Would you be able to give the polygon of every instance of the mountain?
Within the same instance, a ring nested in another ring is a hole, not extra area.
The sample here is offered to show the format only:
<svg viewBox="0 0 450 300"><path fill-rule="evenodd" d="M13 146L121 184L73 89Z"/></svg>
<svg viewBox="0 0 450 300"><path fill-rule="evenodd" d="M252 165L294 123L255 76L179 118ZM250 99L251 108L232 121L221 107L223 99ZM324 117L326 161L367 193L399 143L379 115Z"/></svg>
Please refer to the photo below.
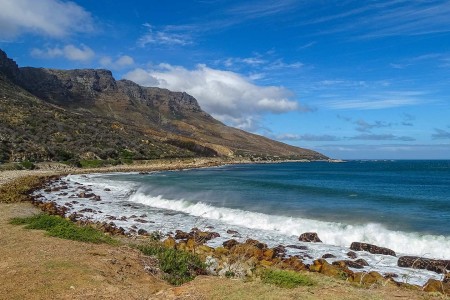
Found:
<svg viewBox="0 0 450 300"><path fill-rule="evenodd" d="M131 81L114 79L110 71L101 69L61 70L25 67L21 68L0 49L0 161L13 161L32 160L37 161L99 159L121 160L208 156L249 157L261 159L328 159L324 155L310 150L295 147L224 125L202 110L195 98L183 92L175 92L153 87L143 87Z"/></svg>

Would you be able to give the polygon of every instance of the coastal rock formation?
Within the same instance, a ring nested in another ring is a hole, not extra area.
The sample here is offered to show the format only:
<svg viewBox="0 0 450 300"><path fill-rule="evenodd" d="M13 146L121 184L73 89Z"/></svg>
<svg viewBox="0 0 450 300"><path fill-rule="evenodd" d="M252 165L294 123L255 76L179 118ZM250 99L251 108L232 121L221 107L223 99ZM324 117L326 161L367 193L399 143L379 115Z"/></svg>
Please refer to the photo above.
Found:
<svg viewBox="0 0 450 300"><path fill-rule="evenodd" d="M254 160L268 160L295 159L316 160L329 159L325 156L312 150L295 147L224 125L202 110L195 98L183 92L175 92L154 87L144 87L128 80L115 80L110 70L94 69L61 70L26 67L19 68L15 62L7 57L6 53L0 50L0 102L2 109L0 113L0 161L71 161L75 163L84 160L111 160L123 162L148 159L190 157L242 157Z"/></svg>
<svg viewBox="0 0 450 300"><path fill-rule="evenodd" d="M415 256L401 256L398 260L398 267L404 267L418 269L424 269L436 272L437 273L446 273L446 270L450 271L450 260L443 260L431 259Z"/></svg>
<svg viewBox="0 0 450 300"><path fill-rule="evenodd" d="M436 292L444 294L450 295L450 283L433 279L429 279L427 283L423 286L423 290L426 292Z"/></svg>
<svg viewBox="0 0 450 300"><path fill-rule="evenodd" d="M299 241L306 242L322 242L318 236L317 233L311 232L307 232L302 234L299 236Z"/></svg>
<svg viewBox="0 0 450 300"><path fill-rule="evenodd" d="M387 248L381 247L375 245L364 243L357 242L353 242L350 247L351 250L360 251L365 251L369 252L373 254L381 254L385 255L396 256L396 253L392 250Z"/></svg>
<svg viewBox="0 0 450 300"><path fill-rule="evenodd" d="M318 259L314 261L312 265L310 265L309 270L313 272L317 272L323 274L327 276L341 278L347 278L353 275L353 272L347 268L348 267L344 264L334 265L330 264L324 259Z"/></svg>

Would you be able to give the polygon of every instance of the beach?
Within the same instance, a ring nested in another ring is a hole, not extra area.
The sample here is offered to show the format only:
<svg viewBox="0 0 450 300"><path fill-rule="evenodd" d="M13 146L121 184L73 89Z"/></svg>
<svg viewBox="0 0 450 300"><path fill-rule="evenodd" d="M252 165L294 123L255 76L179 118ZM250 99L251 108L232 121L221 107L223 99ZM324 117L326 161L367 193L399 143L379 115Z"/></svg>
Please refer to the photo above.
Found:
<svg viewBox="0 0 450 300"><path fill-rule="evenodd" d="M193 282L179 288L172 289L170 288L158 295L162 298L170 297L167 295L173 295L178 294L178 297L182 298L184 293L188 293L188 295L197 297L201 295L201 290L197 290L202 287L203 292L213 293L218 291L212 291L206 287L209 284L219 284L223 287L228 285L227 279L212 278L208 276L204 278L200 277ZM139 167L134 166L116 167L114 170L141 172L157 171L159 166L163 165L163 170L180 168L183 169L189 168L195 166L201 167L205 166L218 165L218 161L210 162L202 161L195 164L192 161L187 164L181 165L175 162L171 164L166 164L158 163L148 167L139 166ZM7 173L3 172L0 178L3 178L3 182L25 175L34 175L67 174L68 169L63 171L45 170L37 170L35 171L15 171ZM29 207L24 210L28 213L35 210L30 208L29 204L14 204L4 211L7 216L13 216L11 209L16 213L25 208L20 207ZM341 284L345 284L336 289L341 291L349 289L351 290L349 299L355 295L355 299L364 299L371 295L365 295L359 291L355 294L353 290L344 283ZM414 292L410 294L407 293L409 298L419 298L424 296L419 292ZM389 298L386 293L386 290L376 290L373 295L384 294L383 299ZM237 289L244 288L243 283L233 283L233 289ZM20 236L20 228L15 227L15 232L13 236L17 237ZM112 169L106 169L98 170L97 168L95 173L101 173L98 171L109 173ZM88 170L69 170L73 173L84 173ZM321 292L324 298L329 297L331 300L331 294ZM252 288L258 289L262 288L258 284L252 283L253 287ZM402 294L406 292L406 291L401 290L394 292ZM35 235L35 233L23 231L30 235ZM219 295L218 294L217 299L227 298ZM333 299L339 299L339 296L334 295ZM151 294L155 297L155 290ZM5 253L6 257L7 256L12 254ZM59 240L56 239L56 245ZM280 295L284 293L281 291ZM390 286L389 289L394 287ZM161 289L167 288L166 286ZM91 174L93 172L89 170ZM146 176L143 173L142 176ZM131 299L136 297L130 297ZM216 282L217 280L221 283Z"/></svg>

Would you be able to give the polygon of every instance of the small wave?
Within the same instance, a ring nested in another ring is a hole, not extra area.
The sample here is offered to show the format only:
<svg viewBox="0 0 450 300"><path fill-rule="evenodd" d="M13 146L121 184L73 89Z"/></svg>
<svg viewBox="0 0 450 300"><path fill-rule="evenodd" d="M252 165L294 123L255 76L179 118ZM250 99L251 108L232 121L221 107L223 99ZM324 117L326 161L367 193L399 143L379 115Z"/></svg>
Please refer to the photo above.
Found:
<svg viewBox="0 0 450 300"><path fill-rule="evenodd" d="M381 224L371 223L363 225L353 225L331 222L320 221L309 219L270 215L261 213L229 208L212 206L201 202L191 202L183 199L175 200L164 199L162 195L154 197L138 191L128 199L131 201L157 208L182 212L193 216L216 220L232 225L271 231L288 236L297 236L305 232L317 232L322 241L327 244L348 247L354 241L374 244L392 249L399 253L436 258L450 258L450 237L393 231L385 228Z"/></svg>

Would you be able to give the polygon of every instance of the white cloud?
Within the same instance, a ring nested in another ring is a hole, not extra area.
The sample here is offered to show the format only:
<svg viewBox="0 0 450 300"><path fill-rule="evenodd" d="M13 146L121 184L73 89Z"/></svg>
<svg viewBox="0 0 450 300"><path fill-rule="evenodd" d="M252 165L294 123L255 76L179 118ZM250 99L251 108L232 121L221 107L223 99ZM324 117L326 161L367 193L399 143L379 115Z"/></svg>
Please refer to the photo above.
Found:
<svg viewBox="0 0 450 300"><path fill-rule="evenodd" d="M179 33L169 29L172 27L167 27L167 29L158 31L154 30L154 26L151 25L147 23L143 25L147 28L147 32L138 40L138 46L144 47L148 44L171 45L179 45L184 46L192 43L191 36L187 33Z"/></svg>
<svg viewBox="0 0 450 300"><path fill-rule="evenodd" d="M44 50L35 48L31 50L31 55L35 57L42 58L50 58L63 57L70 60L75 61L86 61L90 60L95 57L95 52L90 48L85 45L81 45L80 48L70 44L65 46L62 48L58 47L52 48L48 48Z"/></svg>
<svg viewBox="0 0 450 300"><path fill-rule="evenodd" d="M326 134L324 135L303 134L302 135L289 133L285 133L285 134L278 135L269 137L284 141L337 141L342 139L336 136Z"/></svg>
<svg viewBox="0 0 450 300"><path fill-rule="evenodd" d="M284 87L274 86L260 86L253 83L246 77L234 72L215 69L210 68L204 65L198 65L195 69L191 70L178 66L173 66L166 64L161 64L158 70L150 70L136 69L128 73L124 77L145 86L156 86L176 91L184 91L195 97L203 109L222 121L238 127L247 129L254 126L255 122L262 113L281 113L298 110L307 110L299 105L298 101L292 100L294 94Z"/></svg>
<svg viewBox="0 0 450 300"><path fill-rule="evenodd" d="M88 32L93 31L94 25L90 13L80 6L72 2L57 0L0 0L0 37L5 38L14 38L23 33L31 33L58 38L81 32Z"/></svg>
<svg viewBox="0 0 450 300"><path fill-rule="evenodd" d="M100 64L104 67L110 68L116 70L118 70L126 68L131 66L135 63L133 58L127 55L123 55L114 60L109 56L105 56L100 59Z"/></svg>

